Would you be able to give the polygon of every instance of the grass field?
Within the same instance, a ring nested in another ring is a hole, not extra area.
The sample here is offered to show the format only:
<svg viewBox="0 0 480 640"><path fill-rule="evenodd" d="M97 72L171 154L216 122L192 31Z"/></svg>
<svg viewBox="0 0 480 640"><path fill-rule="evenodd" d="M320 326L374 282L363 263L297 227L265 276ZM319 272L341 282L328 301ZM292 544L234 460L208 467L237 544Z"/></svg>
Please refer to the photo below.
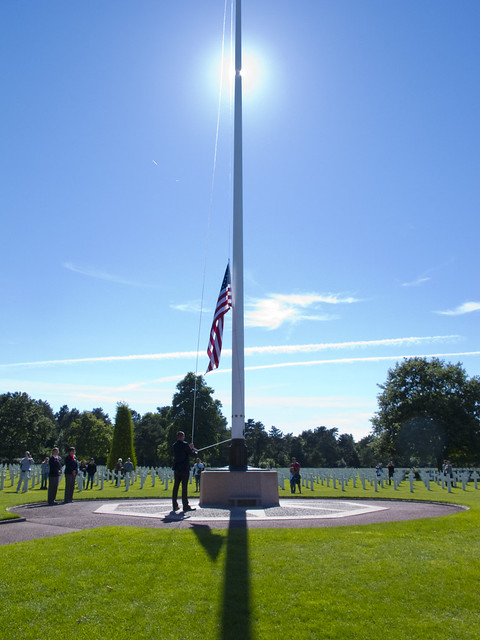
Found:
<svg viewBox="0 0 480 640"><path fill-rule="evenodd" d="M0 547L0 587L3 601L0 613L0 636L5 639L42 639L52 634L71 635L81 640L116 637L173 639L206 637L211 639L250 640L281 637L341 639L383 637L393 640L413 639L472 640L480 637L479 594L480 556L479 550L480 492L468 484L468 490L454 489L450 494L434 485L430 492L418 481L412 494L406 481L396 492L391 486L378 490L347 487L346 492L316 485L314 492L305 489L302 497L395 498L452 502L469 506L469 510L449 516L396 523L312 529L216 530L203 526L173 530L108 527ZM76 494L75 498L168 497L168 493L157 483L157 487L129 490L113 487ZM8 488L0 493L0 518L8 505L45 500L45 492L34 490L20 496Z"/></svg>

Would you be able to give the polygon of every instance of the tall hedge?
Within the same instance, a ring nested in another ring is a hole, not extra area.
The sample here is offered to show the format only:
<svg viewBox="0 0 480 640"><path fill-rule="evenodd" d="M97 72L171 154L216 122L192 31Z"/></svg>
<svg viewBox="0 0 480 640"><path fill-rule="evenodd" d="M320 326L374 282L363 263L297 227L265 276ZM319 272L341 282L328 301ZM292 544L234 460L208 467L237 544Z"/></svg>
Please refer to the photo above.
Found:
<svg viewBox="0 0 480 640"><path fill-rule="evenodd" d="M112 470L120 457L124 463L129 456L135 468L137 463L133 439L133 424L131 412L127 404L119 404L117 407L117 412L116 416L112 443L108 458L107 467Z"/></svg>

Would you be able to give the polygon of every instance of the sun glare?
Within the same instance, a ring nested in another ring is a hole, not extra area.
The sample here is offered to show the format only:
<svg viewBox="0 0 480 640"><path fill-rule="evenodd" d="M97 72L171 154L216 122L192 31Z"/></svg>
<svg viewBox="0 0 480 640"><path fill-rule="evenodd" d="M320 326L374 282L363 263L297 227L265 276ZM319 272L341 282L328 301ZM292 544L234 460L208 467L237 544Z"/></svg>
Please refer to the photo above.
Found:
<svg viewBox="0 0 480 640"><path fill-rule="evenodd" d="M263 69L262 60L258 55L248 51L244 51L242 63L242 86L246 94L252 94L261 89L263 81Z"/></svg>
<svg viewBox="0 0 480 640"><path fill-rule="evenodd" d="M266 78L264 58L257 52L244 45L242 52L242 67L241 71L242 81L242 94L244 99L256 98L265 86ZM212 85L218 91L221 83L223 97L226 99L233 94L233 90L235 74L235 68L233 56L226 52L222 68L222 61L217 59L211 65L212 73L210 74Z"/></svg>

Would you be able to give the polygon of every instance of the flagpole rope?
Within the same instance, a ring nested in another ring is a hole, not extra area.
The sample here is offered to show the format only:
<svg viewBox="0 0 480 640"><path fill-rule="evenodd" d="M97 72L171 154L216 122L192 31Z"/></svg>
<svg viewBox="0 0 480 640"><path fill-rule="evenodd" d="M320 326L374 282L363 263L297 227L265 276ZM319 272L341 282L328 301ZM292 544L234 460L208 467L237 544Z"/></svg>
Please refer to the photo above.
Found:
<svg viewBox="0 0 480 640"><path fill-rule="evenodd" d="M211 448L231 441L231 438L224 440L217 443L212 444L202 448L198 449L197 452L203 451L203 450Z"/></svg>
<svg viewBox="0 0 480 640"><path fill-rule="evenodd" d="M227 6L228 0L225 0L222 33L221 58L220 81L218 101L216 129L213 160L212 175L208 213L207 231L205 245L203 272L201 292L201 296L196 355L195 368L194 394L192 416L192 432L191 443L195 442L194 441L197 392L198 372L198 368L202 322L206 274L207 259L209 243L215 184L216 171L221 109L222 97L224 78L225 40L226 26ZM233 0L230 1L233 7ZM231 13L233 17L233 8Z"/></svg>

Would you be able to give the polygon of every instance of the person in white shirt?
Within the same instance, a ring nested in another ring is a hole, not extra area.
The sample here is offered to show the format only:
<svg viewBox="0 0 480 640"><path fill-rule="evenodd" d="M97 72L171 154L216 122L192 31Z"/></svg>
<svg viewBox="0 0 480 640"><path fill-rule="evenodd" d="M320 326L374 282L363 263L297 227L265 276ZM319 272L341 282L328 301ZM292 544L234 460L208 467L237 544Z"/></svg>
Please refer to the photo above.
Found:
<svg viewBox="0 0 480 640"><path fill-rule="evenodd" d="M200 460L200 458L196 458L195 465L194 463L193 470L193 475L195 479L196 485L196 491L199 491L200 487L200 480L201 474L205 468L203 463Z"/></svg>
<svg viewBox="0 0 480 640"><path fill-rule="evenodd" d="M35 463L29 451L25 451L25 456L21 459L20 464L20 475L16 491L17 494L20 490L23 483L23 488L22 492L28 492L28 481L30 476L31 466Z"/></svg>

